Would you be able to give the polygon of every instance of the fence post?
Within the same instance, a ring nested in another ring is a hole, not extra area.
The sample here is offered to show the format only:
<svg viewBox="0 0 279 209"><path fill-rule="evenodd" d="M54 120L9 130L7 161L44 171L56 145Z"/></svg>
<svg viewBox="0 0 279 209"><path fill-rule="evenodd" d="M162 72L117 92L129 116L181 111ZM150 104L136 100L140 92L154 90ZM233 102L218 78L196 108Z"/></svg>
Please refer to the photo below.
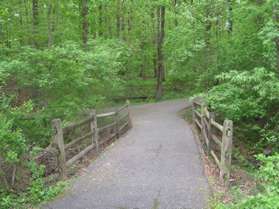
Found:
<svg viewBox="0 0 279 209"><path fill-rule="evenodd" d="M224 122L223 129L222 143L221 152L221 160L220 177L223 182L227 184L229 180L230 176L231 159L232 151L233 130L233 123L231 120L227 120L227 118Z"/></svg>
<svg viewBox="0 0 279 209"><path fill-rule="evenodd" d="M115 119L114 117L115 122L116 126L115 124L116 130L116 134L117 140L120 136L119 123L119 109L117 109L115 113Z"/></svg>
<svg viewBox="0 0 279 209"><path fill-rule="evenodd" d="M63 134L62 123L60 119L55 119L53 120L52 121L52 127L54 131L54 137L53 135L54 144L58 147L59 151L59 157L58 157L60 173L60 178L64 179L66 176L66 160L65 147L64 143Z"/></svg>
<svg viewBox="0 0 279 209"><path fill-rule="evenodd" d="M90 113L90 118L92 118L92 120L90 122L90 129L93 134L92 137L92 144L95 144L96 148L96 152L99 153L99 136L97 122L97 117L96 110L92 110Z"/></svg>
<svg viewBox="0 0 279 209"><path fill-rule="evenodd" d="M209 153L211 152L212 146L212 141L213 139L212 134L213 136L212 127L212 121L216 120L215 119L215 117L214 113L210 112L209 113L209 121L208 119L209 123L208 132L209 146L208 144Z"/></svg>
<svg viewBox="0 0 279 209"><path fill-rule="evenodd" d="M203 101L201 108L201 119L202 131L201 129L202 136L205 142L206 146L206 151L208 155L210 153L209 148L209 139L206 128L206 124L205 119L206 121L206 115L205 111L206 107L205 103Z"/></svg>
<svg viewBox="0 0 279 209"><path fill-rule="evenodd" d="M128 100L126 101L127 105L128 117L128 124L129 122L128 127L128 128L132 128L132 122L130 114L130 101Z"/></svg>
<svg viewBox="0 0 279 209"><path fill-rule="evenodd" d="M192 118L194 126L196 127L196 121L195 123L196 118L195 111L195 103L193 98L192 103Z"/></svg>

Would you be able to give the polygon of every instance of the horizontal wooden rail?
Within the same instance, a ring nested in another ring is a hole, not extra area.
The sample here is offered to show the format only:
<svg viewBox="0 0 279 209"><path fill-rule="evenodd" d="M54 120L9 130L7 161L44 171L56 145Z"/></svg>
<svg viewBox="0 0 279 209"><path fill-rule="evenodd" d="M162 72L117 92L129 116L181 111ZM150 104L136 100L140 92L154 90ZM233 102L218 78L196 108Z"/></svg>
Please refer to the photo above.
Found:
<svg viewBox="0 0 279 209"><path fill-rule="evenodd" d="M197 101L193 101L193 105L196 105L201 107L202 105L202 103Z"/></svg>
<svg viewBox="0 0 279 209"><path fill-rule="evenodd" d="M223 132L223 126L216 122L217 121L211 120L210 123L216 128L220 131Z"/></svg>
<svg viewBox="0 0 279 209"><path fill-rule="evenodd" d="M194 110L194 112L200 119L202 115L201 116L201 112L200 114L197 110Z"/></svg>
<svg viewBox="0 0 279 209"><path fill-rule="evenodd" d="M94 149L95 145L93 144L90 145L83 150L72 158L66 162L66 166L68 167L72 165L78 160L85 156L88 152Z"/></svg>
<svg viewBox="0 0 279 209"><path fill-rule="evenodd" d="M130 125L129 124L129 121L126 122L119 128L121 132L126 126Z"/></svg>
<svg viewBox="0 0 279 209"><path fill-rule="evenodd" d="M223 125L219 124L214 118L214 114L209 111L208 108L201 98L198 99L192 101L193 115L193 121L196 126L200 132L202 141L206 148L206 153L212 156L217 165L220 170L220 177L224 182L228 183L230 176L231 159L232 151L233 129L233 122L225 118ZM220 153L216 152L213 148L213 143L217 146ZM218 136L221 132L222 136ZM216 131L213 130L218 130Z"/></svg>
<svg viewBox="0 0 279 209"><path fill-rule="evenodd" d="M222 146L222 142L219 137L218 137L214 134L212 134L212 139L215 143L221 147Z"/></svg>
<svg viewBox="0 0 279 209"><path fill-rule="evenodd" d="M77 143L89 137L93 136L94 132L93 133L92 131L88 133L83 136L80 137L75 139L69 143L65 145L65 149L69 149L67 148L71 147Z"/></svg>
<svg viewBox="0 0 279 209"><path fill-rule="evenodd" d="M99 132L101 132L112 127L116 125L116 122L113 122L109 124L102 127L98 128Z"/></svg>
<svg viewBox="0 0 279 209"><path fill-rule="evenodd" d="M125 113L127 114L120 115L119 118L120 121L124 119L125 118L129 117L129 113Z"/></svg>
<svg viewBox="0 0 279 209"><path fill-rule="evenodd" d="M217 156L213 150L210 151L210 152L215 161L218 166L219 168L220 166L220 161Z"/></svg>
<svg viewBox="0 0 279 209"><path fill-rule="evenodd" d="M91 117L89 117L79 122L75 123L69 125L64 128L63 127L63 132L64 134L67 133L72 130L76 128L84 125L88 123L94 119Z"/></svg>
<svg viewBox="0 0 279 209"><path fill-rule="evenodd" d="M99 114L98 113L97 118L101 118L114 116L116 113L117 112L107 112L109 113L105 113Z"/></svg>
<svg viewBox="0 0 279 209"><path fill-rule="evenodd" d="M127 104L123 106L118 109L117 112L120 112L128 108L129 106L129 104Z"/></svg>
<svg viewBox="0 0 279 209"><path fill-rule="evenodd" d="M102 145L108 142L109 141L110 141L115 138L117 134L115 133L112 134L112 135L108 137L103 139L103 140L100 141L100 145Z"/></svg>
<svg viewBox="0 0 279 209"><path fill-rule="evenodd" d="M196 126L197 124L199 128L202 129L202 126L200 122L196 119L194 120L196 124Z"/></svg>

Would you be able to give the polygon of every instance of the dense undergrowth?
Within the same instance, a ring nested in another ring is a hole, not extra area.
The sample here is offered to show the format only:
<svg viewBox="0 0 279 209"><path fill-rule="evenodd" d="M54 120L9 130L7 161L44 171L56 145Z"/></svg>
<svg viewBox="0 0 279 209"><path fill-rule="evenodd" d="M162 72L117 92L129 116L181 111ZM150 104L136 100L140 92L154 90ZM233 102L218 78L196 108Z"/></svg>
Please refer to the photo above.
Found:
<svg viewBox="0 0 279 209"><path fill-rule="evenodd" d="M279 137L278 133L279 127L278 120L279 114L279 78L272 72L263 68L257 68L251 71L244 71L240 72L234 71L217 75L216 80L220 83L208 91L207 98L208 102L211 109L216 112L219 119L229 118L234 121L234 144L235 148L234 152L233 165L238 165L242 169L246 170L253 176L256 182L256 188L248 194L244 194L244 191L239 190L238 194L234 196L232 190L232 203L223 205L218 203L214 208L232 208L247 209L254 208L258 209L263 208L272 209L279 208L278 202L279 192L279 146L278 148ZM240 150L240 155L236 155L236 150Z"/></svg>

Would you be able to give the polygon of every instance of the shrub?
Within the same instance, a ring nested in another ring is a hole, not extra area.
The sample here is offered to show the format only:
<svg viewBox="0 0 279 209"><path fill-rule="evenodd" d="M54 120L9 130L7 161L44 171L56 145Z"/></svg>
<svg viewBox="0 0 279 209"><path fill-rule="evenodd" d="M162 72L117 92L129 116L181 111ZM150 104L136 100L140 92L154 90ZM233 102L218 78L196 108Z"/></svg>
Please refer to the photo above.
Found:
<svg viewBox="0 0 279 209"><path fill-rule="evenodd" d="M241 72L233 71L216 76L219 84L211 89L208 94L208 100L211 108L218 112L220 117L226 117L233 120L236 126L237 138L245 140L247 144L251 144L259 151L267 146L271 147L275 150L276 146L278 149L278 135L276 131L279 127L277 122L278 117L279 95L279 80L274 73L263 68L257 68L253 70Z"/></svg>
<svg viewBox="0 0 279 209"><path fill-rule="evenodd" d="M237 203L230 205L225 205L219 204L221 205L216 206L216 209L229 209L229 208L233 209L237 208L238 209L272 209L279 208L279 180L278 182L279 176L279 154L275 154L275 155L267 157L260 155L257 157L262 163L257 175L260 183L263 188L262 192L256 195L247 197L242 200L238 200Z"/></svg>
<svg viewBox="0 0 279 209"><path fill-rule="evenodd" d="M209 93L209 101L212 108L217 110L223 115L230 118L235 121L238 121L248 119L261 119L269 116L274 107L279 104L279 80L275 74L263 68L256 68L255 70L249 71L240 72L236 71L232 71L228 73L224 73L216 77L221 84L211 89Z"/></svg>
<svg viewBox="0 0 279 209"><path fill-rule="evenodd" d="M37 49L26 47L0 50L0 54L3 59L0 62L0 81L7 96L1 95L0 105L2 113L8 117L13 119L13 126L21 129L26 139L28 145L45 147L49 144L50 134L50 123L53 118L60 118L64 120L71 120L84 110L95 107L104 103L119 89L122 84L120 81L121 72L125 69L125 63L128 62L129 52L124 44L115 40L104 40L100 39L93 42L86 52L77 44L69 42L59 46L47 49ZM29 111L22 111L22 106L30 105Z"/></svg>
<svg viewBox="0 0 279 209"><path fill-rule="evenodd" d="M13 121L8 119L0 113L0 149L1 157L3 157L4 161L8 163L17 163L22 155L26 150L25 138L24 137L21 130L19 129L13 129Z"/></svg>

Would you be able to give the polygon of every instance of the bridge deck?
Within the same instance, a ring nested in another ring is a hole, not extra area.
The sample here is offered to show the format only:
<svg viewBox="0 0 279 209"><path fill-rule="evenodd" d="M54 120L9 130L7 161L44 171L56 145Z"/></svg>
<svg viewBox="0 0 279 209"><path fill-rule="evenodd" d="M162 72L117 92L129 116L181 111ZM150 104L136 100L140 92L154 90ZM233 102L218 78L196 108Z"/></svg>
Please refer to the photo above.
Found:
<svg viewBox="0 0 279 209"><path fill-rule="evenodd" d="M48 209L131 209L135 208L144 209L197 209L206 208L206 204L208 196L208 186L206 178L203 173L203 168L198 149L190 128L184 120L178 117L176 113L188 104L181 100L136 106L132 108L133 129L126 135L109 148L95 161L90 165L82 175L74 180L72 188L61 198L44 206Z"/></svg>

